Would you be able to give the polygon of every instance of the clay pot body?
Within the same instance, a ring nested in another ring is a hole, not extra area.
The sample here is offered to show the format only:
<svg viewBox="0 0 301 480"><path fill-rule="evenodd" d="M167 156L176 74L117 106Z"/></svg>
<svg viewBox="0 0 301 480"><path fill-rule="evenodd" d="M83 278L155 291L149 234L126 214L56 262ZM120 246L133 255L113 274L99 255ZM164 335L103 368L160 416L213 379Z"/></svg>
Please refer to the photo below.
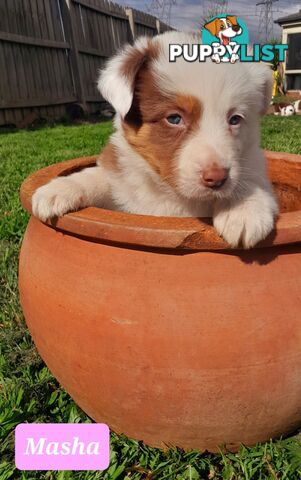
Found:
<svg viewBox="0 0 301 480"><path fill-rule="evenodd" d="M84 411L97 421L107 423L113 430L155 446L176 445L187 449L194 448L216 451L222 444L233 451L242 443L249 445L293 432L301 423L301 247L297 242L301 240L301 196L296 186L301 184L300 157L268 154L272 175L281 198L283 213L278 222L276 232L259 247L250 251L230 250L216 234L211 226L196 219L159 219L93 209L67 215L52 226L31 218L22 244L19 278L21 301L27 323L39 352L54 375ZM37 186L61 172L93 161L89 159L54 166L32 175L23 185L21 195L24 206L29 210L31 194Z"/></svg>

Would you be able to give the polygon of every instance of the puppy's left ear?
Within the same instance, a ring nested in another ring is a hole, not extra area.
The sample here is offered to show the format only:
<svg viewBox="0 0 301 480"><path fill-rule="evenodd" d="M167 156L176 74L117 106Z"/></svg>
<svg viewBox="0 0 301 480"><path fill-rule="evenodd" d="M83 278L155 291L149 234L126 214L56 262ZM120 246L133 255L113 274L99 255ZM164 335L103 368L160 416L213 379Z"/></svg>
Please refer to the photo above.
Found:
<svg viewBox="0 0 301 480"><path fill-rule="evenodd" d="M116 112L120 114L123 119L130 109L132 104L135 84L135 79L139 70L143 66L147 59L151 50L151 40L147 37L142 37L137 40L133 46L128 45L124 48L116 55L108 61L104 69L100 73L97 86L102 95L114 108Z"/></svg>
<svg viewBox="0 0 301 480"><path fill-rule="evenodd" d="M269 66L263 63L258 63L254 62L249 64L250 72L250 81L255 91L254 93L258 96L259 106L259 113L262 115L266 114L270 104L272 98L273 78L272 71Z"/></svg>

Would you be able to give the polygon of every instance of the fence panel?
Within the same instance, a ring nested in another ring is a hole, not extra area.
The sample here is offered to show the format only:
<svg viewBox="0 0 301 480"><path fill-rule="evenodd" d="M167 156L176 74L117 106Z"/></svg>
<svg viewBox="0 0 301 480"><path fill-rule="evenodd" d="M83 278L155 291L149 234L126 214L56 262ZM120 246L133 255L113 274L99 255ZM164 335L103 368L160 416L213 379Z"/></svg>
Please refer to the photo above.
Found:
<svg viewBox="0 0 301 480"><path fill-rule="evenodd" d="M0 125L15 124L19 126L36 117L62 117L66 112L66 106L71 103L79 103L86 112L94 112L98 109L102 100L96 88L97 72L112 54L125 43L133 41L136 36L143 35L153 36L170 28L149 14L132 9L126 9L108 0L0 0Z"/></svg>
<svg viewBox="0 0 301 480"><path fill-rule="evenodd" d="M19 123L26 113L26 107L44 107L45 116L51 112L46 109L53 106L76 101L76 97L73 84L68 55L70 47L69 43L65 41L60 9L59 0L0 0L0 69L1 73L0 80L1 86L0 109L0 124L7 123Z"/></svg>
<svg viewBox="0 0 301 480"><path fill-rule="evenodd" d="M131 40L131 34L127 16L123 8L106 0L72 0L74 7L75 23L77 28L76 33L78 39L79 67L81 77L86 90L85 94L85 98L88 104L88 110L93 111L97 106L90 103L101 102L101 97L96 88L96 83L98 70L102 67L107 59L123 44Z"/></svg>
<svg viewBox="0 0 301 480"><path fill-rule="evenodd" d="M173 30L170 26L165 23L161 21L159 21L159 33L163 33L167 31Z"/></svg>
<svg viewBox="0 0 301 480"><path fill-rule="evenodd" d="M149 36L153 36L157 34L158 33L157 28L156 18L144 12L143 12L133 9L134 23L135 21L135 28L136 36L144 35Z"/></svg>

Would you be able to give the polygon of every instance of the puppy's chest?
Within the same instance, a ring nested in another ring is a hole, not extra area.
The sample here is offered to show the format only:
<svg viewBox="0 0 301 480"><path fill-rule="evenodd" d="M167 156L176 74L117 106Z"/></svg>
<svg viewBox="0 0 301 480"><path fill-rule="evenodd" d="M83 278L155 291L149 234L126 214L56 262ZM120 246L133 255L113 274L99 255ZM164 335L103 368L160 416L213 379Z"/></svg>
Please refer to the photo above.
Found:
<svg viewBox="0 0 301 480"><path fill-rule="evenodd" d="M134 173L129 174L124 172L123 174L113 175L110 180L111 190L112 208L133 213L145 215L186 217L193 216L201 217L212 216L212 202L189 202L179 196L169 185L156 183L145 177L143 178Z"/></svg>

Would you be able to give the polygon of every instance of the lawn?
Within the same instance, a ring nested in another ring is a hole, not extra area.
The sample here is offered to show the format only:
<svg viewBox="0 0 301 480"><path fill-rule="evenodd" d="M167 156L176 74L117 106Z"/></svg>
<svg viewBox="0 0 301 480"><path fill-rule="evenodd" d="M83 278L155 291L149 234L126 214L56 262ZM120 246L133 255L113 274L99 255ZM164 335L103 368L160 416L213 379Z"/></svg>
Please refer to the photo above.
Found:
<svg viewBox="0 0 301 480"><path fill-rule="evenodd" d="M111 464L106 472L20 472L14 468L14 428L20 422L87 422L91 421L75 404L59 385L45 366L37 353L24 323L18 300L17 279L18 252L28 217L19 204L18 191L22 180L31 172L49 164L78 156L91 155L99 152L106 142L112 130L111 122L101 124L72 126L61 125L33 130L27 130L0 134L0 276L0 480L14 479L21 480L45 479L50 480L95 480L99 479L110 480L129 478L133 480L171 480L224 479L228 480L247 479L275 479L301 480L301 437L297 435L290 438L248 448L242 446L239 454L210 454L193 451L186 453L178 449L164 451L146 447L141 443L113 434L111 440ZM262 143L264 148L301 154L301 117L280 118L271 116L263 118L262 131Z"/></svg>

